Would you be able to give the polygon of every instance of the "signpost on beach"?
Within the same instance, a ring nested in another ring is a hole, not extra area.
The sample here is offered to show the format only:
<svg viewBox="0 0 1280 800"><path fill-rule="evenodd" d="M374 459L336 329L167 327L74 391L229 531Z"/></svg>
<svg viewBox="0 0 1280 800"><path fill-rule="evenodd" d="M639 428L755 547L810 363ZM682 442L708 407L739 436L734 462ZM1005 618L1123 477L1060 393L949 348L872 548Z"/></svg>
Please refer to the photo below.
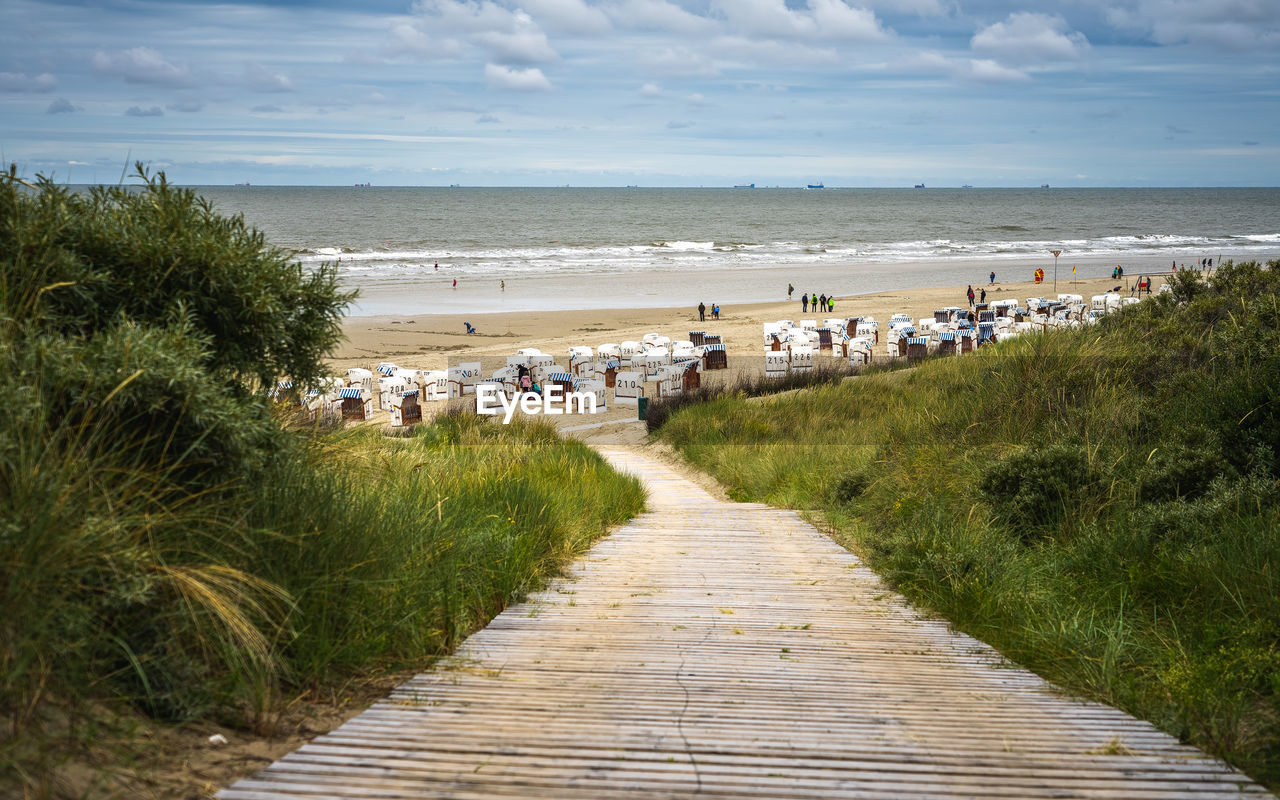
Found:
<svg viewBox="0 0 1280 800"><path fill-rule="evenodd" d="M1063 251L1059 249L1051 251L1055 259L1054 282L1054 291L1056 294L1056 284L1057 270L1058 258Z"/></svg>

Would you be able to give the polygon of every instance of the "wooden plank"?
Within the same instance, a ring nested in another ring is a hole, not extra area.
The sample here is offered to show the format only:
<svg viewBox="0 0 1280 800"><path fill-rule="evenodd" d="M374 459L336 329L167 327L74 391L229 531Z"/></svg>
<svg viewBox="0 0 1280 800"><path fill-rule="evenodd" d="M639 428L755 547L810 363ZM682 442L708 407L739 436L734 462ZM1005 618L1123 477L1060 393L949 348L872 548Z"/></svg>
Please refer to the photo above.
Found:
<svg viewBox="0 0 1280 800"><path fill-rule="evenodd" d="M218 795L229 800L276 798L661 798L697 795L717 798L1064 797L1135 798L1267 797L1267 793L1226 765L1113 708L1070 698L1025 670L1014 668L983 644L915 611L854 557L791 512L760 505L721 502L634 452L605 448L605 457L641 476L650 491L650 510L596 545L564 578L503 613L429 673L411 679L364 713Z"/></svg>

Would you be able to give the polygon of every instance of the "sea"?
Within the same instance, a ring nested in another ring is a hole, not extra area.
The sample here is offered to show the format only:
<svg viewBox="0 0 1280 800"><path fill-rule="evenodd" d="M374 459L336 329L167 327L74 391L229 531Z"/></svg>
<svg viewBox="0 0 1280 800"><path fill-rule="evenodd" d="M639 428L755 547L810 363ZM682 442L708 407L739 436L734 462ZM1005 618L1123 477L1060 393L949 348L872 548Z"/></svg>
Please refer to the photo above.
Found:
<svg viewBox="0 0 1280 800"><path fill-rule="evenodd" d="M989 271L1008 279L1029 280L1035 267L1083 277L1103 277L1119 263L1128 275L1196 264L1202 259L1266 260L1280 257L1280 188L1057 189L623 188L337 187L194 187L224 213L239 214L309 268L334 263L342 284L361 293L348 313L362 315L644 307L761 302L785 298L786 286L844 296L868 292L988 282Z"/></svg>

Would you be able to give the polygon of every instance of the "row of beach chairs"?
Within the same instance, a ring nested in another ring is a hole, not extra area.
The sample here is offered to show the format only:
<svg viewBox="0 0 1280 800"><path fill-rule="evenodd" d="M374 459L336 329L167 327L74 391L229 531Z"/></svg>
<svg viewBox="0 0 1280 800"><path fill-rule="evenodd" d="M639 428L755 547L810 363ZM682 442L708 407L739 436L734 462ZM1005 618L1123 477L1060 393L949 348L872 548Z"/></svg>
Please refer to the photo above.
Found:
<svg viewBox="0 0 1280 800"><path fill-rule="evenodd" d="M494 390L512 399L523 392L520 382L521 367L526 369L545 397L591 392L596 398L596 411L606 410L611 389L615 403L636 404L641 396L667 396L698 387L703 370L727 369L727 351L719 336L691 330L689 339L677 340L655 333L646 334L642 340L568 348L568 367L558 364L556 357L534 348L524 348L506 358L506 365L486 376L479 361L458 363L444 370L418 370L383 361L375 369L352 368L342 377L332 377L304 398L295 397L291 381L282 381L273 394L282 402L290 400L304 406L309 415L346 420L373 420L379 412L388 415L391 426L410 425L423 419L422 404L474 396L480 384L490 384Z"/></svg>

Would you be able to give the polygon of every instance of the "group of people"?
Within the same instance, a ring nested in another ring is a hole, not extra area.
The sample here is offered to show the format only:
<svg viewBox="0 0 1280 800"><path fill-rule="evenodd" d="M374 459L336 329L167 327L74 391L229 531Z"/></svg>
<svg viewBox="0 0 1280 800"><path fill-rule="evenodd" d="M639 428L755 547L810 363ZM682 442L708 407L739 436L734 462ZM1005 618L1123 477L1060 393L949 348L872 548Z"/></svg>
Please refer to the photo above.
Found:
<svg viewBox="0 0 1280 800"><path fill-rule="evenodd" d="M1211 270L1213 267L1213 258L1200 258L1195 265L1200 271ZM1172 272L1176 273L1179 269L1178 263L1174 259L1172 266ZM1181 268L1185 270L1187 268L1184 262Z"/></svg>
<svg viewBox="0 0 1280 800"><path fill-rule="evenodd" d="M533 380L531 371L524 365L522 364L517 366L517 378L522 394L531 393L537 395L541 395L541 388L539 384Z"/></svg>
<svg viewBox="0 0 1280 800"><path fill-rule="evenodd" d="M801 298L802 306L802 313L808 312L811 306L814 313L821 312L832 312L834 309L835 299L834 295L829 297L825 294L815 295L804 293Z"/></svg>
<svg viewBox="0 0 1280 800"><path fill-rule="evenodd" d="M703 303L700 302L698 306L699 320L704 322L706 319L707 306ZM711 305L712 320L719 320L720 308L718 304Z"/></svg>
<svg viewBox="0 0 1280 800"><path fill-rule="evenodd" d="M812 307L813 313L824 312L834 312L835 299L834 295L828 296L824 294L817 295L813 295L809 293L802 293L801 299L802 305L802 313L808 313ZM788 283L788 300L791 300L794 290L794 286Z"/></svg>
<svg viewBox="0 0 1280 800"><path fill-rule="evenodd" d="M982 287L976 295L973 285L969 285L967 291L967 296L969 307L975 307L975 300L979 303L986 303L986 289Z"/></svg>

